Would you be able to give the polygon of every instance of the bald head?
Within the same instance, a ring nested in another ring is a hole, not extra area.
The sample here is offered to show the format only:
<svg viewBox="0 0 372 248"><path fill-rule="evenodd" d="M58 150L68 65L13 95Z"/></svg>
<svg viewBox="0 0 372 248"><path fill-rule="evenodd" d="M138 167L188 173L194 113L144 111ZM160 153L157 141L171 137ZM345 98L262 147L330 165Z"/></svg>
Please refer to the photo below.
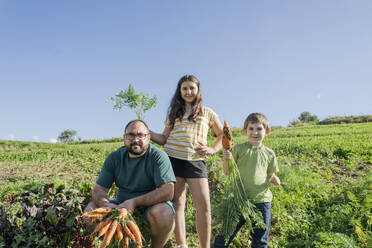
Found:
<svg viewBox="0 0 372 248"><path fill-rule="evenodd" d="M127 123L127 126L126 124L124 132L125 134L129 126L131 126L133 124L142 123L145 128L146 128L147 132L149 132L149 129L147 125L144 121L140 120L136 119L138 120L133 120Z"/></svg>

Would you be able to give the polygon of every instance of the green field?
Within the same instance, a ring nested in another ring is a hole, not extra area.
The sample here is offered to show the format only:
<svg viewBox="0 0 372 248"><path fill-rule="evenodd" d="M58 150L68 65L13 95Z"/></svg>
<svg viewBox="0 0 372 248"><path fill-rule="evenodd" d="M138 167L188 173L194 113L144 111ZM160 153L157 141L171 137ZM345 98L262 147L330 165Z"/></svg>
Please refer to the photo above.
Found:
<svg viewBox="0 0 372 248"><path fill-rule="evenodd" d="M265 140L264 144L276 151L280 170L278 174L282 182L281 186L272 188L274 196L272 204L272 226L270 240L270 247L372 247L372 196L371 192L372 184L371 166L372 162L372 123L360 123L356 124L318 125L283 128L275 128ZM110 153L124 144L116 139L111 141L56 144L7 141L0 141L0 202L1 206L0 233L0 247L67 247L69 243L77 244L79 240L71 234L73 230L83 236L80 223L74 219L89 199L89 192L94 183L105 157ZM213 217L215 207L223 191L224 180L222 176L221 159L222 151L209 157L207 163L210 168L210 186ZM189 196L186 214L187 236L189 247L198 247L194 219L194 210ZM249 236L246 229L242 229L231 247L249 247ZM246 138L239 129L233 129L234 143L246 142ZM46 183L53 183L54 187L47 194L48 187L39 188ZM40 215L46 213L47 217L38 219L36 214L32 215L32 208ZM219 226L212 224L212 236L217 234ZM55 227L48 229L41 225L43 221ZM57 198L58 192L63 194L63 199ZM55 209L55 213L47 210L51 207ZM172 247L173 237L167 246ZM62 184L66 189L57 188ZM40 232L39 225L44 227ZM80 247L75 244L70 247Z"/></svg>

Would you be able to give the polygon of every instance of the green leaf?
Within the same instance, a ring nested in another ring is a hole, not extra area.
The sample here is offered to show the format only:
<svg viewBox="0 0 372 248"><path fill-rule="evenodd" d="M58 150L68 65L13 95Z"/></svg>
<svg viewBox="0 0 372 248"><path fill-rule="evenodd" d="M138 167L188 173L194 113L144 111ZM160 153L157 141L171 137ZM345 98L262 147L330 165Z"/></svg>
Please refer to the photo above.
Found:
<svg viewBox="0 0 372 248"><path fill-rule="evenodd" d="M58 224L58 218L56 213L56 209L54 208L49 208L47 212L47 221L48 221L55 226Z"/></svg>

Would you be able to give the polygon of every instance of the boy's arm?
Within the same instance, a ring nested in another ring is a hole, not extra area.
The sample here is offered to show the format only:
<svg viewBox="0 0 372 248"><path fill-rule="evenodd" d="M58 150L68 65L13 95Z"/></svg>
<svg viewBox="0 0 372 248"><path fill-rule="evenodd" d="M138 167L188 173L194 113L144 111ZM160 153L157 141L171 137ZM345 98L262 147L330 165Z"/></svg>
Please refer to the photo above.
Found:
<svg viewBox="0 0 372 248"><path fill-rule="evenodd" d="M223 170L225 175L229 174L228 173L228 160L231 159L232 155L232 153L228 150L224 150L223 153Z"/></svg>
<svg viewBox="0 0 372 248"><path fill-rule="evenodd" d="M279 177L276 176L275 173L269 173L267 174L268 180L269 182L274 185L280 185L280 181Z"/></svg>

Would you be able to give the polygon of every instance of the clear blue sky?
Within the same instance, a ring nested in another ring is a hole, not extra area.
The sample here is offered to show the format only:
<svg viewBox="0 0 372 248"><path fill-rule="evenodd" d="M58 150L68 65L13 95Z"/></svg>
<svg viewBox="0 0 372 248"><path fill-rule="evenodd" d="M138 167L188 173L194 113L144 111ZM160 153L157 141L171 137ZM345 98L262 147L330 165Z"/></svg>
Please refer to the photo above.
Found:
<svg viewBox="0 0 372 248"><path fill-rule="evenodd" d="M231 126L240 127L249 112L262 112L268 117L272 125L286 126L306 110L322 119L331 116L372 114L372 0L326 0L204 1L158 1L32 0L0 0L0 140L49 141L56 138L64 129L74 129L82 139L102 139L122 136L124 124L137 116L132 110L126 108L119 112L114 111L107 99L124 89L131 83L137 92L144 92L158 97L158 106L145 114L145 120L153 130L159 132L163 130L167 109L179 78L185 74L194 74L201 81L204 104L214 109L222 122L225 118Z"/></svg>

